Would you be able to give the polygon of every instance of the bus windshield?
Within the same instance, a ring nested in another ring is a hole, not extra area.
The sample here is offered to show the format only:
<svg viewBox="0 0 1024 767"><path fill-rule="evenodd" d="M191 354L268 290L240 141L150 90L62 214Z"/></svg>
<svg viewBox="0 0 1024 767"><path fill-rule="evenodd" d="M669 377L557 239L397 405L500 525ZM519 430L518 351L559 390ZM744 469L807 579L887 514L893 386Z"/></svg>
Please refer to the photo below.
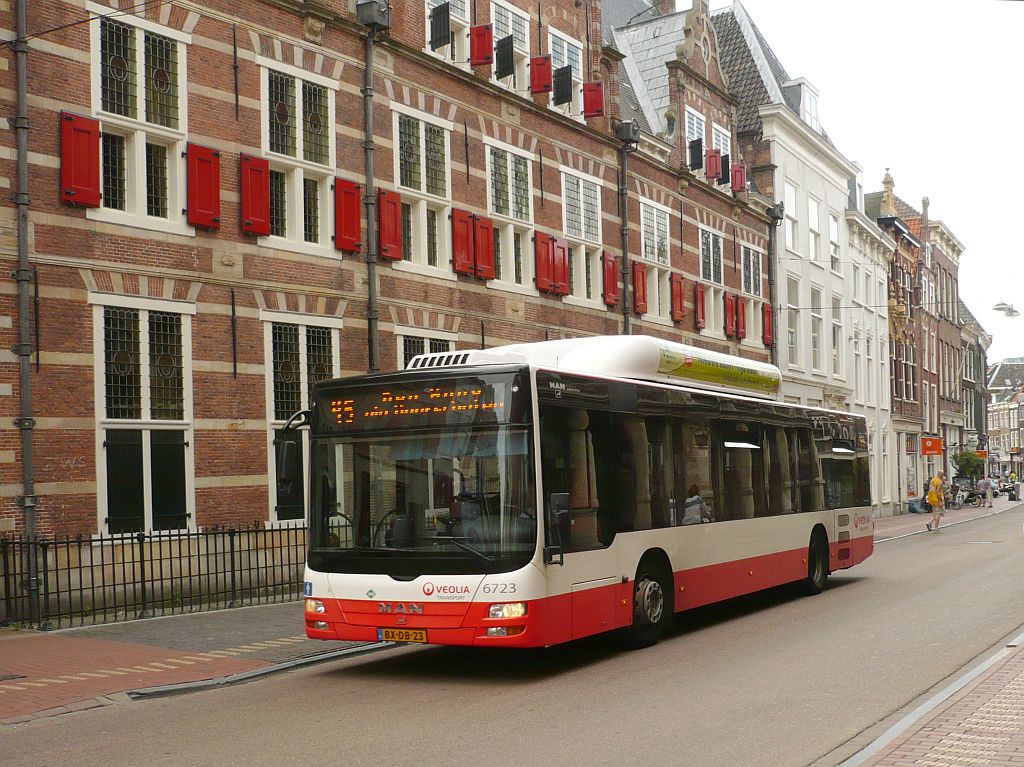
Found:
<svg viewBox="0 0 1024 767"><path fill-rule="evenodd" d="M413 576L423 573L464 573L506 571L526 565L535 551L537 532L530 429L524 426L492 425L469 428L393 430L314 440L311 453L313 538L310 550L310 565L325 571L376 573Z"/></svg>

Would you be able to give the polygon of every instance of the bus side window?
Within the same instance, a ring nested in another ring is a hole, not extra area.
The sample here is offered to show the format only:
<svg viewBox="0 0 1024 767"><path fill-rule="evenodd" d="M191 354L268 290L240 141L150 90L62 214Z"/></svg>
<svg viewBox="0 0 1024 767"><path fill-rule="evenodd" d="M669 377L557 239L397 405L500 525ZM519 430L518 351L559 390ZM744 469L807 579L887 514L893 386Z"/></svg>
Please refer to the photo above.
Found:
<svg viewBox="0 0 1024 767"><path fill-rule="evenodd" d="M651 525L654 529L673 525L672 513L677 507L681 514L684 496L680 498L679 493L684 491L677 486L673 457L676 451L673 431L667 418L650 417L645 420L649 442L648 455L649 460Z"/></svg>
<svg viewBox="0 0 1024 767"><path fill-rule="evenodd" d="M823 483L820 474L820 465L816 447L809 429L801 428L794 431L796 438L796 473L798 480L799 511L804 512L816 511L824 508Z"/></svg>
<svg viewBox="0 0 1024 767"><path fill-rule="evenodd" d="M675 464L675 490L676 524L680 524L683 516L683 506L691 487L695 485L711 514L712 522L720 518L716 513L716 483L712 481L712 459L710 427L707 423L688 418L675 421L674 430L676 435Z"/></svg>
<svg viewBox="0 0 1024 767"><path fill-rule="evenodd" d="M616 471L620 489L618 531L642 530L651 529L651 461L649 455L650 445L644 420L638 416L615 413L613 417L613 430L616 456Z"/></svg>
<svg viewBox="0 0 1024 767"><path fill-rule="evenodd" d="M766 432L767 450L770 464L768 490L769 515L778 515L789 514L794 511L792 494L793 476L791 471L789 442L787 436L786 430L780 427L767 427Z"/></svg>
<svg viewBox="0 0 1024 767"><path fill-rule="evenodd" d="M740 422L718 422L715 426L716 437L715 444L720 451L720 462L724 494L724 508L720 510L718 519L748 519L757 515L758 510L765 508L765 493L762 443L759 429Z"/></svg>
<svg viewBox="0 0 1024 767"><path fill-rule="evenodd" d="M565 551L580 551L607 545L608 539L598 497L598 488L602 472L595 454L595 443L600 450L607 441L598 435L596 440L592 429L605 420L602 413L595 413L593 420L587 410L544 408L541 418L541 455L544 502L549 507L552 494L566 494L568 498L568 514L560 520L559 529L562 545ZM552 511L548 508L549 519Z"/></svg>

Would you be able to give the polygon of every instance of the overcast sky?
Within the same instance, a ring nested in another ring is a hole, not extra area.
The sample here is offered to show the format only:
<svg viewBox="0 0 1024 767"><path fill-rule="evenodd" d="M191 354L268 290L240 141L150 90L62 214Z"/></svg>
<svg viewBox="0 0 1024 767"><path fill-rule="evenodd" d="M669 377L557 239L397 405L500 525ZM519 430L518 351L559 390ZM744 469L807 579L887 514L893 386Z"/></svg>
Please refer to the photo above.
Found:
<svg viewBox="0 0 1024 767"><path fill-rule="evenodd" d="M805 77L820 91L819 113L823 127L843 155L863 166L865 192L880 191L886 167L893 174L896 194L919 210L922 196L930 199L929 217L941 220L966 247L960 263L961 297L993 338L988 361L1024 355L1024 262L1013 226L1021 212L1018 185L1024 177L1024 152L1019 139L1024 123L1024 90L1019 82L1024 70L1024 1L997 0L741 0L744 7L792 78ZM1022 316L1010 320L991 310L999 300L1015 304ZM732 4L729 0L710 0L712 10Z"/></svg>

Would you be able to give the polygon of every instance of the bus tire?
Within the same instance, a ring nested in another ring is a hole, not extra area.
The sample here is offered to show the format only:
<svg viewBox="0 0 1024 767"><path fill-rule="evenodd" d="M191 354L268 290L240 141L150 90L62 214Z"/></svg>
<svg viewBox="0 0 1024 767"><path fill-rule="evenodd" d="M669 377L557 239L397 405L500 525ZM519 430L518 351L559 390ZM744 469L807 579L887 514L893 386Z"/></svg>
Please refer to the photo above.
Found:
<svg viewBox="0 0 1024 767"><path fill-rule="evenodd" d="M645 557L639 565L634 582L633 607L633 623L624 630L624 642L629 649L637 649L653 645L667 630L671 622L673 611L673 596L672 579L667 567L652 557Z"/></svg>
<svg viewBox="0 0 1024 767"><path fill-rule="evenodd" d="M800 582L800 591L806 595L813 595L821 593L826 584L829 573L829 550L827 536L818 529L812 535L809 545L807 561L808 574L806 578Z"/></svg>

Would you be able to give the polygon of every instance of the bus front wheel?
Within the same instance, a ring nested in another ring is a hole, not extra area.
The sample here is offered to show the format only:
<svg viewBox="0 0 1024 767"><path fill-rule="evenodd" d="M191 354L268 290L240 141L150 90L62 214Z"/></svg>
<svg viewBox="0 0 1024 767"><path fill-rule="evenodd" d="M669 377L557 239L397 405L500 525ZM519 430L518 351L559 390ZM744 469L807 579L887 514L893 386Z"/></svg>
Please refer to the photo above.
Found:
<svg viewBox="0 0 1024 767"><path fill-rule="evenodd" d="M673 611L671 577L661 568L651 561L642 561L639 567L634 583L633 608L633 623L625 629L625 642L628 647L636 649L653 645L667 630Z"/></svg>
<svg viewBox="0 0 1024 767"><path fill-rule="evenodd" d="M812 536L809 546L807 562L808 572L807 576L800 584L802 592L807 595L819 594L825 587L829 573L829 550L827 538L819 532Z"/></svg>

